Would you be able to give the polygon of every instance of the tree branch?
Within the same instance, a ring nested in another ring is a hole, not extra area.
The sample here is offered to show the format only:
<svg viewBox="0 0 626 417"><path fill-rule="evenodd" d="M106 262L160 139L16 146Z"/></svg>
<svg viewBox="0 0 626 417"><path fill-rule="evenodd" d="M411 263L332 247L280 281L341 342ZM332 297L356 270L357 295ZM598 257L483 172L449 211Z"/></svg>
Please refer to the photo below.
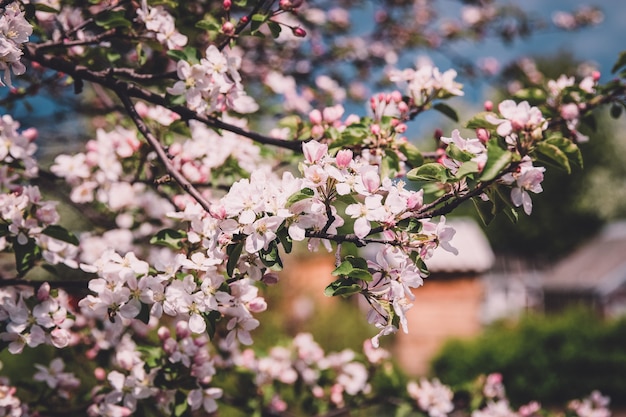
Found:
<svg viewBox="0 0 626 417"><path fill-rule="evenodd" d="M211 127L228 131L251 139L259 143L292 150L301 153L303 140L293 140L289 141L270 137L255 132L251 132L234 125L224 122L216 117L201 115L184 106L173 106L162 96L139 86L116 78L114 70L96 71L92 70L82 65L78 65L74 63L55 56L39 53L36 47L29 45L23 50L25 58L38 63L47 68L64 73L74 78L92 82L103 86L113 91L119 96L131 97L140 99L155 105L163 106L180 115L183 120L197 120Z"/></svg>
<svg viewBox="0 0 626 417"><path fill-rule="evenodd" d="M117 92L119 97L123 104L128 114L131 118L140 132L146 139L164 165L166 169L181 187L190 195L209 213L211 205L193 185L175 168L158 139L153 135L137 112L130 98L121 92Z"/></svg>

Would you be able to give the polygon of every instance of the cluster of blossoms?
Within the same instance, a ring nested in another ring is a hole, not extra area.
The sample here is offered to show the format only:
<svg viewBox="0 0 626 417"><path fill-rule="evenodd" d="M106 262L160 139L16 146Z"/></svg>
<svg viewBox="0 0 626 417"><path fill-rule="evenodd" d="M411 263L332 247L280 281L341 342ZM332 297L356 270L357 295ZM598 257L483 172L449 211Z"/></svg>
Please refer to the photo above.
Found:
<svg viewBox="0 0 626 417"><path fill-rule="evenodd" d="M188 40L186 36L180 33L176 28L175 21L172 15L160 5L152 7L147 4L147 0L142 0L141 7L137 9L137 21L144 24L147 30L154 33L157 40L161 43L167 46L168 49L179 49L185 46Z"/></svg>
<svg viewBox="0 0 626 417"><path fill-rule="evenodd" d="M14 354L21 353L25 346L34 347L44 344L48 344L58 348L62 348L68 346L72 340L72 334L70 330L74 323L72 311L67 294L60 290L55 295L51 293L49 284L43 283L36 293L29 289L21 290L12 287L0 290L0 320L4 324L3 330L0 334L0 340L8 345L8 351Z"/></svg>
<svg viewBox="0 0 626 417"><path fill-rule="evenodd" d="M407 385L407 391L410 398L414 399L419 407L423 410L428 413L429 417L444 417L454 410L453 397L453 391L448 387L444 385L437 379L429 380L423 377L419 383L415 381L410 381Z"/></svg>
<svg viewBox="0 0 626 417"><path fill-rule="evenodd" d="M24 403L23 405L20 400L16 395L16 387L10 385L10 381L4 377L0 377L0 416L5 417L19 417L28 415L28 408Z"/></svg>
<svg viewBox="0 0 626 417"><path fill-rule="evenodd" d="M97 130L95 139L88 141L86 145L86 152L77 152L73 154L59 154L50 169L53 174L64 179L71 188L69 195L72 202L81 205L95 203L102 205L115 214L115 225L127 235L130 229L134 229L134 239L153 235L156 228L161 227L166 220L166 213L174 208L167 199L161 197L144 182L133 182L136 173L143 169L142 164L153 160L154 156L147 151L145 145L137 136L137 131L118 126L111 131ZM106 248L91 239L87 242L86 238L81 240L81 259L85 262L90 262L101 255ZM142 109L161 123L172 123L172 116L155 109ZM122 239L118 232L116 240L108 239L109 244L117 243L113 247L118 250L131 250L129 246L124 244L128 239ZM111 229L109 235L115 232Z"/></svg>
<svg viewBox="0 0 626 417"><path fill-rule="evenodd" d="M37 135L36 129L27 129L21 132L18 131L20 124L9 115L3 115L0 119L0 190L14 190L19 187L19 180L26 178L33 178L37 176L39 171L37 162L34 158L37 147L33 142Z"/></svg>
<svg viewBox="0 0 626 417"><path fill-rule="evenodd" d="M368 369L365 364L356 359L356 353L349 349L334 353L327 353L315 342L310 334L302 333L295 336L288 346L277 346L272 348L266 356L258 357L252 349L247 349L242 352L233 352L230 359L234 365L241 367L255 374L254 383L270 400L269 409L275 412L287 411L288 405L281 396L281 391L295 384L302 384L311 395L318 400L329 402L337 407L343 407L346 400L345 396L353 397L370 392Z"/></svg>
<svg viewBox="0 0 626 417"><path fill-rule="evenodd" d="M185 391L186 402L193 411L202 407L209 413L216 411L217 407L216 399L221 397L222 389L209 386L216 371L209 347L209 338L205 335L194 338L185 321L178 321L175 334L171 334L167 327L158 328L158 335L162 350L160 354L141 353L133 339L126 334L114 343L113 369L107 373L103 368L96 368L94 372L96 379L103 382L92 389L94 400L88 411L89 416L115 415L126 416L137 412L138 404L143 401L152 400L158 409L166 414L173 406L177 390ZM184 387L177 383L166 384L162 382L171 377L187 380Z"/></svg>
<svg viewBox="0 0 626 417"><path fill-rule="evenodd" d="M17 75L21 75L25 72L26 68L20 60L23 54L20 46L28 41L33 31L32 25L26 20L18 2L12 2L4 7L0 19L0 70L4 71L3 79L4 83L0 80L0 85L5 85L11 86L11 72Z"/></svg>
<svg viewBox="0 0 626 417"><path fill-rule="evenodd" d="M597 82L600 76L599 71L593 71L591 75L587 75L577 83L574 77L569 77L563 74L557 80L548 80L547 85L547 90L549 94L547 101L550 105L558 109L560 117L566 122L566 126L570 133L578 143L586 142L589 138L579 131L580 117L581 111L585 110L586 106L586 98L595 93Z"/></svg>
<svg viewBox="0 0 626 417"><path fill-rule="evenodd" d="M590 396L581 400L574 400L569 403L568 408L573 411L574 411L577 417L611 417L611 412L609 408L610 398L602 395L602 393L596 390L591 393Z"/></svg>
<svg viewBox="0 0 626 417"><path fill-rule="evenodd" d="M38 371L32 376L35 381L45 382L48 388L55 390L61 398L69 399L80 385L80 380L76 377L74 373L64 371L65 367L65 364L62 358L58 357L53 359L47 367L40 364L34 364Z"/></svg>
<svg viewBox="0 0 626 417"><path fill-rule="evenodd" d="M228 55L220 50L214 45L210 45L206 50L203 58L198 62L190 62L180 59L177 64L177 73L180 80L167 89L168 93L177 96L184 96L187 107L201 114L221 113L230 110L243 114L255 112L259 107L252 97L248 96L244 90L241 81L241 77L238 70L241 64L241 58L232 52Z"/></svg>
<svg viewBox="0 0 626 417"><path fill-rule="evenodd" d="M442 98L452 96L463 96L462 85L455 81L457 74L456 70L450 69L442 73L438 68L427 64L419 66L417 69L392 70L389 74L389 80L404 88L405 86L411 99L411 104L417 106L422 106L430 102L436 98Z"/></svg>
<svg viewBox="0 0 626 417"><path fill-rule="evenodd" d="M56 227L60 217L56 209L57 202L43 200L39 188L35 186L25 186L11 193L0 194L0 218L3 226L0 241L0 250L4 250L11 245L16 252L20 252L19 246L25 248L35 244L41 252L41 256L49 263L54 265L62 263L73 268L77 267L77 244L71 236L63 234L62 236L56 233L60 229ZM23 273L22 266L18 266L19 271ZM31 262L25 259L26 263Z"/></svg>
<svg viewBox="0 0 626 417"><path fill-rule="evenodd" d="M261 167L260 148L249 139L229 132L219 134L202 123L195 121L189 121L191 137L183 142L177 142L167 149L171 156L173 165L192 183L210 183L215 177L217 172L231 161L246 172L252 172ZM241 121L226 116L224 120L238 125L245 128Z"/></svg>

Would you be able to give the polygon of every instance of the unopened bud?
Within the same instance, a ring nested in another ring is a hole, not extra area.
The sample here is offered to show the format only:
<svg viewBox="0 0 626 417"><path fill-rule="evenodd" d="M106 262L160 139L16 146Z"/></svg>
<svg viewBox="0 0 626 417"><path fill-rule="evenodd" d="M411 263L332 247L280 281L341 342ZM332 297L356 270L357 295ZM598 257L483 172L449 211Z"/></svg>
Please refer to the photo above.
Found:
<svg viewBox="0 0 626 417"><path fill-rule="evenodd" d="M223 0L223 7L225 11L229 11L232 5L232 1L230 0Z"/></svg>
<svg viewBox="0 0 626 417"><path fill-rule="evenodd" d="M303 2L303 0L279 0L279 5L280 9L285 10L292 10L297 8L301 6Z"/></svg>
<svg viewBox="0 0 626 417"><path fill-rule="evenodd" d="M322 118L322 113L317 109L313 109L309 114L309 118L310 122L317 125L317 124L321 124L323 119Z"/></svg>
<svg viewBox="0 0 626 417"><path fill-rule="evenodd" d="M493 102L489 100L488 100L484 102L484 109L487 111L492 111L493 109Z"/></svg>
<svg viewBox="0 0 626 417"><path fill-rule="evenodd" d="M601 75L600 71L594 70L596 71L593 71L591 75L592 75L593 80L597 82L600 79Z"/></svg>
<svg viewBox="0 0 626 417"><path fill-rule="evenodd" d="M161 326L157 331L157 333L159 340L163 341L169 338L170 338L171 334L170 329L164 326Z"/></svg>
<svg viewBox="0 0 626 417"><path fill-rule="evenodd" d="M381 131L381 130L380 126L377 124L373 124L370 126L370 130L373 135L379 135Z"/></svg>
<svg viewBox="0 0 626 417"><path fill-rule="evenodd" d="M490 134L488 130L483 128L478 128L476 131L477 137L480 141L480 142L484 143L488 142L489 138L490 138Z"/></svg>
<svg viewBox="0 0 626 417"><path fill-rule="evenodd" d="M49 298L50 294L50 285L48 282L44 282L39 288L37 292L37 297L38 301L42 302L47 300Z"/></svg>
<svg viewBox="0 0 626 417"><path fill-rule="evenodd" d="M303 38L304 37L307 35L306 31L300 27L297 27L292 29L294 36Z"/></svg>
<svg viewBox="0 0 626 417"><path fill-rule="evenodd" d="M401 102L402 100L402 95L400 91L396 90L391 93L391 95L392 101L396 103L396 104Z"/></svg>
<svg viewBox="0 0 626 417"><path fill-rule="evenodd" d="M224 22L221 29L222 33L223 33L227 35L231 35L234 33L235 29L235 28L232 22L228 21Z"/></svg>
<svg viewBox="0 0 626 417"><path fill-rule="evenodd" d="M434 138L438 141L439 141L443 134L443 131L441 129L437 128L434 133Z"/></svg>

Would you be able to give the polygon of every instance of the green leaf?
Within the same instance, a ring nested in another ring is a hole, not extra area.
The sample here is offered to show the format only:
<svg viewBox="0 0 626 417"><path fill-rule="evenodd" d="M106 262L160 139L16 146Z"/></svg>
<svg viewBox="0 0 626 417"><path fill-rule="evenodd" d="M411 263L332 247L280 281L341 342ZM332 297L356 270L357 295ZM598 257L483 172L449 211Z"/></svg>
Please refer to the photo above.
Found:
<svg viewBox="0 0 626 417"><path fill-rule="evenodd" d="M182 401L178 401L175 403L174 410L174 416L177 417L183 417L187 411L188 408L188 404L185 397Z"/></svg>
<svg viewBox="0 0 626 417"><path fill-rule="evenodd" d="M368 270L367 262L364 258L351 256L347 256L343 262L330 274L336 276L348 277L351 278L364 281L370 281L373 279L372 275Z"/></svg>
<svg viewBox="0 0 626 417"><path fill-rule="evenodd" d="M291 253L293 246L293 241L291 237L289 235L288 229L287 227L283 227L278 230L277 235L281 244L285 251L286 254Z"/></svg>
<svg viewBox="0 0 626 417"><path fill-rule="evenodd" d="M486 115L495 115L491 112L481 112L476 115L471 119L467 122L466 127L469 129L476 129L480 128L491 129L496 126L486 120Z"/></svg>
<svg viewBox="0 0 626 417"><path fill-rule="evenodd" d="M479 179L484 182L493 180L510 164L513 159L513 154L509 151L501 148L496 138L493 138L488 142L487 159L485 166Z"/></svg>
<svg viewBox="0 0 626 417"><path fill-rule="evenodd" d="M183 246L183 241L187 236L185 232L179 230L171 229L163 229L158 232L150 239L150 243L154 245L165 246L174 249L181 249Z"/></svg>
<svg viewBox="0 0 626 417"><path fill-rule="evenodd" d="M626 51L622 51L619 56L617 61L616 62L613 66L611 70L612 73L615 73L622 68L626 66Z"/></svg>
<svg viewBox="0 0 626 417"><path fill-rule="evenodd" d="M100 26L106 29L121 27L131 27L131 23L125 16L125 11L123 10L114 11L108 10L98 14L95 19L96 25Z"/></svg>
<svg viewBox="0 0 626 417"><path fill-rule="evenodd" d="M445 103L439 102L434 105L433 108L456 122L460 121L459 120L458 115L454 109Z"/></svg>
<svg viewBox="0 0 626 417"><path fill-rule="evenodd" d="M205 15L204 19L196 23L196 28L208 31L216 31L220 29L220 25L216 19L212 16L212 15L209 14Z"/></svg>
<svg viewBox="0 0 626 417"><path fill-rule="evenodd" d="M571 167L567 155L556 146L552 144L545 142L538 142L535 147L535 151L548 158L555 166L564 170L569 174L571 171Z"/></svg>
<svg viewBox="0 0 626 417"><path fill-rule="evenodd" d="M59 12L59 10L52 7L48 5L41 3L36 3L34 4L35 10L43 12L50 13L58 14Z"/></svg>
<svg viewBox="0 0 626 417"><path fill-rule="evenodd" d="M244 241L242 241L237 243L229 245L227 248L228 261L227 264L227 272L228 276L232 277L236 266L238 262L242 252L244 245Z"/></svg>
<svg viewBox="0 0 626 417"><path fill-rule="evenodd" d="M258 31L262 24L266 21L267 17L266 15L262 14L254 14L251 19L251 24L250 22L251 27L251 31L254 32Z"/></svg>
<svg viewBox="0 0 626 417"><path fill-rule="evenodd" d="M467 161L462 164L459 168L455 176L458 178L462 178L469 175L479 172L479 166L477 162L473 161Z"/></svg>
<svg viewBox="0 0 626 417"><path fill-rule="evenodd" d="M367 269L355 268L348 273L348 277L368 282L373 280L373 276L372 275Z"/></svg>
<svg viewBox="0 0 626 417"><path fill-rule="evenodd" d="M331 275L334 276L345 276L347 275L354 269L352 265L348 260L344 260L339 266L332 271Z"/></svg>
<svg viewBox="0 0 626 417"><path fill-rule="evenodd" d="M268 21L268 26L273 37L273 38L277 38L279 37L282 30L281 26L277 23L273 21Z"/></svg>
<svg viewBox="0 0 626 417"><path fill-rule="evenodd" d="M187 57L183 50L176 50L170 49L165 53L171 58L172 58L177 61L186 61Z"/></svg>
<svg viewBox="0 0 626 417"><path fill-rule="evenodd" d="M407 160L406 162L412 167L419 167L424 163L424 159L421 153L418 148L413 145L409 143L405 143L400 145L399 149L401 153L402 153L406 156Z"/></svg>
<svg viewBox="0 0 626 417"><path fill-rule="evenodd" d="M477 197L471 199L477 212L479 217L485 226L487 226L492 222L495 217L493 210L494 204L489 200L485 201Z"/></svg>
<svg viewBox="0 0 626 417"><path fill-rule="evenodd" d="M218 310L213 310L209 312L204 314L203 315L204 319L207 326L206 331L210 339L213 339L215 335L217 327L217 323L221 318L221 314Z"/></svg>
<svg viewBox="0 0 626 417"><path fill-rule="evenodd" d="M461 149L454 143L450 143L446 148L446 154L451 158L458 161L463 162L471 161L470 160L476 156L469 152L465 151Z"/></svg>
<svg viewBox="0 0 626 417"><path fill-rule="evenodd" d="M259 257L264 265L269 268L276 271L282 270L283 266L282 261L279 254L278 246L274 240L269 245L267 250L263 249L259 250Z"/></svg>
<svg viewBox="0 0 626 417"><path fill-rule="evenodd" d="M513 96L518 99L528 101L532 105L536 105L545 102L546 98L545 91L539 88L529 88L523 89L517 91Z"/></svg>
<svg viewBox="0 0 626 417"><path fill-rule="evenodd" d="M139 320L145 324L149 324L150 315L150 311L151 307L147 304L141 303L141 308L140 312L135 318Z"/></svg>
<svg viewBox="0 0 626 417"><path fill-rule="evenodd" d="M293 194L287 199L286 203L286 207L290 207L297 202L310 198L314 196L314 190L310 188L303 188L303 189Z"/></svg>
<svg viewBox="0 0 626 417"><path fill-rule="evenodd" d="M407 179L414 181L430 181L447 182L448 178L447 170L442 164L436 163L430 163L424 164L418 167L411 170L407 173Z"/></svg>
<svg viewBox="0 0 626 417"><path fill-rule="evenodd" d="M574 164L580 168L584 167L583 166L583 158L582 154L578 145L570 140L563 137L559 135L555 135L548 138L545 142L558 147L559 149L567 155L569 162Z"/></svg>
<svg viewBox="0 0 626 417"><path fill-rule="evenodd" d="M24 275L29 270L30 270L41 257L41 250L33 238L29 238L26 244L22 245L17 242L17 238L15 238L13 242L13 247L16 260L16 268L20 276Z"/></svg>
<svg viewBox="0 0 626 417"><path fill-rule="evenodd" d="M61 226L57 225L50 225L43 230L41 233L61 241L77 246L79 245L79 242L75 235L70 232Z"/></svg>
<svg viewBox="0 0 626 417"><path fill-rule="evenodd" d="M325 295L330 297L335 296L342 296L346 297L361 292L362 289L361 286L350 279L345 279L341 278L333 282L326 287L324 293Z"/></svg>
<svg viewBox="0 0 626 417"><path fill-rule="evenodd" d="M385 152L382 159L381 170L381 175L385 177L395 177L398 172L400 168L400 160L398 154L393 151Z"/></svg>

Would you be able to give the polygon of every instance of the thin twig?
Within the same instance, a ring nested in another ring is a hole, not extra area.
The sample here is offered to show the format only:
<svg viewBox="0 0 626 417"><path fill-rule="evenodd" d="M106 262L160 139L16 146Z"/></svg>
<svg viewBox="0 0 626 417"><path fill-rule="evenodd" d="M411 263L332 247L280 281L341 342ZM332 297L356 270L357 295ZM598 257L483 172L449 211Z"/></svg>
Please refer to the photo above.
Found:
<svg viewBox="0 0 626 417"><path fill-rule="evenodd" d="M129 97L121 92L117 92L119 97L123 104L127 112L140 132L144 136L163 164L168 172L185 191L192 197L209 213L211 205L202 195L180 172L173 164L159 141L151 132L137 112L132 102Z"/></svg>

